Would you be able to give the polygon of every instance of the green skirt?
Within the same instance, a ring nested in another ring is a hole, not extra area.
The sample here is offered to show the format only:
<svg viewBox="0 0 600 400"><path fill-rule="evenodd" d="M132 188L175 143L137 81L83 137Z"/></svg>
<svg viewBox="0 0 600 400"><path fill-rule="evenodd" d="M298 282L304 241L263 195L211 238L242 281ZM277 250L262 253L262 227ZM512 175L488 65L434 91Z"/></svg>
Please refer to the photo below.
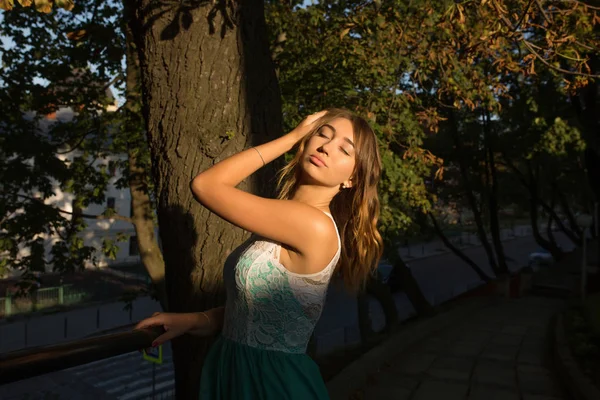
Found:
<svg viewBox="0 0 600 400"><path fill-rule="evenodd" d="M295 400L330 399L318 367L307 354L297 354L254 348L225 338L220 336L210 349L204 363L200 388L200 400Z"/></svg>

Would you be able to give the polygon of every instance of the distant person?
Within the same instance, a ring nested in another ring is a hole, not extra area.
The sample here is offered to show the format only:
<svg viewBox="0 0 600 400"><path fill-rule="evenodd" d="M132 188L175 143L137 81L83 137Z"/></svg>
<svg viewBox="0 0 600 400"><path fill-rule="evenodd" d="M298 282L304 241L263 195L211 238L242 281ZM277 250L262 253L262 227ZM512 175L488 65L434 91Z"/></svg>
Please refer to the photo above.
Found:
<svg viewBox="0 0 600 400"><path fill-rule="evenodd" d="M254 234L234 251L225 262L224 271L227 299L225 306L198 313L159 313L140 322L136 328L162 326L167 331L154 342L159 345L184 333L207 336L220 332L220 336L209 351L202 371L200 399L327 399L328 395L318 367L306 353L308 342L321 314L331 276L336 271L350 290L358 290L375 269L382 252L382 240L377 228L379 205L377 190L381 169L381 165L376 136L366 121L346 110L330 109L309 116L288 134L265 144L245 150L222 161L195 177L191 184L192 193L202 205L229 222ZM260 168L291 150L296 146L296 156L281 170L278 199L266 199L240 190L235 187Z"/></svg>

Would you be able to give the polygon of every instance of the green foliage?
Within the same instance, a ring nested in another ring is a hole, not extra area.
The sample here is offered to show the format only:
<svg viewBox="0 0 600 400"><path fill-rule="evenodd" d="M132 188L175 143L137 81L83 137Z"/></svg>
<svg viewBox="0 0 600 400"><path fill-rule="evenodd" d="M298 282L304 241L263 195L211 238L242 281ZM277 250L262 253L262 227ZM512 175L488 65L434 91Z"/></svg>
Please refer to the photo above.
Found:
<svg viewBox="0 0 600 400"><path fill-rule="evenodd" d="M504 155L518 161L533 157L554 165L553 171L570 169L584 147L577 127L569 113L547 103L554 101L564 105L569 94L589 81L585 52L599 42L594 30L599 21L593 9L579 2L548 3L519 0L506 4L492 1L474 2L426 1L422 2L336 1L323 0L303 8L294 3L273 1L266 3L273 52L284 102L283 106L286 129L292 129L306 114L331 106L341 106L355 111L369 119L377 132L383 151L384 174L381 187L382 211L382 230L388 237L414 233L416 215L429 211L438 198L425 190L424 179L444 201L464 206L463 179L457 170L457 160L467 162L470 181L482 208L489 193L489 177L485 173L489 146L493 144L498 178L507 194L501 201L507 205L522 201L527 192L514 181L514 172L501 165ZM461 152L453 145L446 119L449 108L454 108L459 122L457 129L462 147ZM490 114L489 132L483 141L483 112ZM536 89L542 85L552 88L554 97ZM563 79L565 73L583 74L567 80ZM521 113L524 101L530 113ZM535 126L535 113L543 124ZM445 181L436 183L444 171Z"/></svg>
<svg viewBox="0 0 600 400"><path fill-rule="evenodd" d="M110 90L125 91L123 64L125 47L121 4L113 1L83 0L75 2L54 2L55 7L40 13L24 4L4 13L0 26L0 35L6 38L1 47L3 68L0 72L0 100L4 107L0 120L0 219L2 227L0 234L0 250L3 272L14 268L23 271L25 278L52 263L55 270L67 272L82 268L87 262L96 263L96 249L85 245L81 234L90 218L85 211L90 206L104 204L107 187L112 184L121 189L129 186L129 154L135 154L138 166L149 175L150 163L139 104L107 113L108 107L115 107L115 100ZM115 244L105 243L102 250L113 257L116 253ZM115 215L115 210L106 209L102 216L107 218ZM152 187L145 178L145 190L151 194ZM120 174L118 179L112 177L113 168ZM44 244L50 248L44 252Z"/></svg>

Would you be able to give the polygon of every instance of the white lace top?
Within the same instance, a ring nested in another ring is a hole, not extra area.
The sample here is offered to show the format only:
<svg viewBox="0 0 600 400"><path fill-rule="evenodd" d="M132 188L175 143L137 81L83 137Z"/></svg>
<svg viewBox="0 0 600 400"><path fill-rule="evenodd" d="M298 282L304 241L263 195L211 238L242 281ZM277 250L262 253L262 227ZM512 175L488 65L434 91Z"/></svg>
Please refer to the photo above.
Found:
<svg viewBox="0 0 600 400"><path fill-rule="evenodd" d="M329 282L340 256L341 248L340 236L338 232L338 249L332 260L322 271L312 274L299 274L288 271L279 261L281 244L254 235L232 252L225 262L224 275L227 297L222 335L231 340L257 348L294 353L304 353L323 308ZM326 213L332 220L332 216Z"/></svg>

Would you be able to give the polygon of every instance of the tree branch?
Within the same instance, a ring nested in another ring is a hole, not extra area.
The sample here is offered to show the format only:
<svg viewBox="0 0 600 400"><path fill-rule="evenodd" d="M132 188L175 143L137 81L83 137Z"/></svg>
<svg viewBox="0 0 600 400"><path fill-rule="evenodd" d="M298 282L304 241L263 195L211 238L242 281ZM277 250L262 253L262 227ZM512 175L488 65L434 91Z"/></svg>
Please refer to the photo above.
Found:
<svg viewBox="0 0 600 400"><path fill-rule="evenodd" d="M578 75L587 77L592 78L600 78L600 75L594 74L590 74L582 72L572 71L566 70L555 66L551 64L546 60L537 52L535 50L532 46L532 44L527 41L523 36L520 41L521 41L535 57L548 67L554 70L565 74L572 75Z"/></svg>
<svg viewBox="0 0 600 400"><path fill-rule="evenodd" d="M88 219L105 220L118 220L133 223L131 218L116 214L110 216L100 215L95 215L79 213L75 213L60 209L56 208L57 211L64 214L74 215L80 217ZM45 206L54 207L49 205Z"/></svg>
<svg viewBox="0 0 600 400"><path fill-rule="evenodd" d="M526 17L532 4L534 0L531 0L530 0L525 9L521 18L515 26L514 25L513 31L516 31L520 26ZM537 3L537 4L541 6L539 2L539 0L535 0Z"/></svg>
<svg viewBox="0 0 600 400"><path fill-rule="evenodd" d="M592 6L588 4L578 0L556 0L556 2L561 3L574 3L578 5L582 6L589 9L600 11L600 7Z"/></svg>
<svg viewBox="0 0 600 400"><path fill-rule="evenodd" d="M541 3L540 0L535 0L536 4L537 4L539 9L545 20L548 24L552 24L552 22L548 16ZM531 2L530 3L531 5Z"/></svg>
<svg viewBox="0 0 600 400"><path fill-rule="evenodd" d="M118 220L127 222L132 223L132 219L118 214L110 215L112 216L100 215L96 215L86 214L75 212L70 212L59 208L49 204L44 203L42 199L24 195L18 194L18 197L34 201L43 206L49 208L53 209L59 213L71 215L88 219L103 220Z"/></svg>

